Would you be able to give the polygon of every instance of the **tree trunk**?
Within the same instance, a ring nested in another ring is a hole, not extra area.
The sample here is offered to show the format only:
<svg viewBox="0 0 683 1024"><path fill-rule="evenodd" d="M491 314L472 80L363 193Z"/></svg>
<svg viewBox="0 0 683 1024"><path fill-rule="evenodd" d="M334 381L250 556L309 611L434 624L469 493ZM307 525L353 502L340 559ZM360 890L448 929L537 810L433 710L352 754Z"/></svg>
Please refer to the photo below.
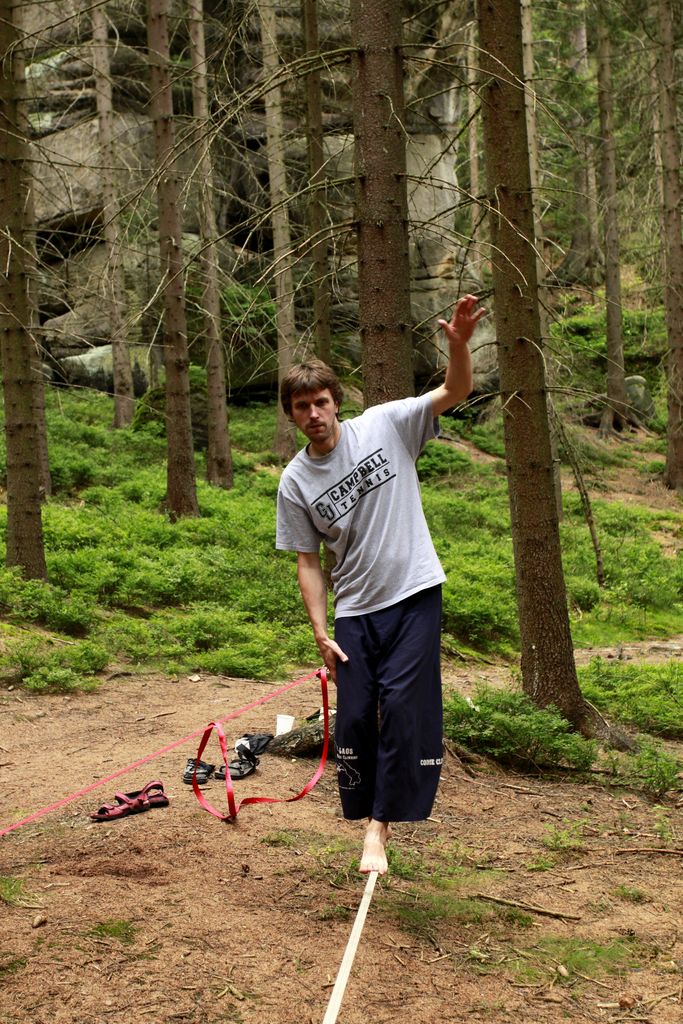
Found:
<svg viewBox="0 0 683 1024"><path fill-rule="evenodd" d="M42 358L42 349L39 340L38 289L35 203L31 173L29 175L24 212L24 234L29 282L29 328L32 340L31 347L32 387L34 418L36 426L40 475L40 493L43 500L52 494L52 484L49 459L45 402L45 377ZM15 69L14 78L18 88L18 112L20 131L27 144L31 134L26 101L25 78L25 60L22 48L18 47L14 52ZM15 29L23 39L26 14L26 6L15 4L13 11Z"/></svg>
<svg viewBox="0 0 683 1024"><path fill-rule="evenodd" d="M543 233L540 197L540 167L536 123L536 110L537 98L534 85L535 75L533 49L533 30L531 0L521 0L521 20L525 114L527 131L529 175L531 187L531 201L534 235L536 274L538 286L538 306L542 340L546 340L548 332L547 302L544 285L546 270L543 258Z"/></svg>
<svg viewBox="0 0 683 1024"><path fill-rule="evenodd" d="M126 298L121 255L119 224L119 205L113 134L113 98L108 43L108 30L106 4L91 8L93 47L93 65L98 118L100 165L107 274L102 279L103 290L111 289L108 305L110 310L112 363L114 391L114 428L124 427L132 423L135 401L130 357L126 342L126 326L125 322Z"/></svg>
<svg viewBox="0 0 683 1024"><path fill-rule="evenodd" d="M218 236L214 204L213 163L210 152L212 134L209 118L208 88L203 13L203 0L189 0L188 8L192 71L193 112L196 130L199 136L196 168L199 197L199 220L201 247L200 265L203 281L202 309L206 342L208 447L207 452L207 481L226 490L233 486L233 467L228 425L225 365L220 326L221 318L217 240Z"/></svg>
<svg viewBox="0 0 683 1024"><path fill-rule="evenodd" d="M0 79L0 255L0 359L2 366L5 421L7 496L7 565L20 567L27 578L47 579L41 512L41 472L37 429L35 415L32 358L34 343L31 331L30 291L24 217L27 199L31 187L28 159L28 147L20 105L23 88L23 61L16 58L22 48L15 18L19 13L13 0L0 0L0 51L3 55L3 67Z"/></svg>
<svg viewBox="0 0 683 1024"><path fill-rule="evenodd" d="M479 25L484 77L483 106L484 139L492 240L495 309L509 492L522 651L521 664L524 691L540 706L555 705L575 726L586 728L587 711L579 687L573 655L553 483L553 468L537 296L536 261L524 94L518 84L524 77L520 0L479 0Z"/></svg>
<svg viewBox="0 0 683 1024"><path fill-rule="evenodd" d="M678 491L683 491L683 251L680 168L681 162L681 147L677 129L676 74L674 40L674 8L671 0L658 0L659 51L658 56L659 98L662 139L663 188L664 202L662 214L665 260L665 306L669 349L668 366L668 408L667 453L665 479L667 486Z"/></svg>
<svg viewBox="0 0 683 1024"><path fill-rule="evenodd" d="M480 245L481 228L483 217L481 205L478 201L480 193L479 126L477 82L478 82L478 63L476 39L477 35L476 23L472 21L467 32L467 73L468 160L469 164L470 226L471 239L469 247L469 259L478 269L478 273L482 275L485 258L484 250Z"/></svg>
<svg viewBox="0 0 683 1024"><path fill-rule="evenodd" d="M52 482L49 461L45 400L45 378L40 347L36 331L38 320L36 290L32 275L30 275L29 286L29 297L33 402L33 416L36 424L41 500L52 495ZM27 225L27 249L33 261L35 254L35 243L30 241L30 236L35 234L35 217L27 212L27 219L33 222Z"/></svg>
<svg viewBox="0 0 683 1024"><path fill-rule="evenodd" d="M410 296L404 102L403 91L401 4L395 0L351 0L350 13L353 53L352 66L353 119L355 143L356 213L360 336L362 340L365 402L368 406L414 394Z"/></svg>
<svg viewBox="0 0 683 1024"><path fill-rule="evenodd" d="M314 189L308 203L308 223L309 235L312 242L312 282L315 349L318 357L329 364L331 360L330 292L328 258L329 245L326 233L324 187L325 182L323 140L321 81L319 68L315 67L306 74L307 131L310 186ZM319 42L317 12L317 0L302 0L302 12L304 33L305 55L312 59L319 54Z"/></svg>
<svg viewBox="0 0 683 1024"><path fill-rule="evenodd" d="M600 121L601 151L601 193L604 235L607 342L607 401L601 419L600 432L603 437L610 436L615 429L623 426L627 417L627 399L625 382L621 292L619 230L617 213L618 202L616 156L616 143L614 133L613 100L611 65L612 58L609 25L601 11L597 23L598 49L598 102Z"/></svg>
<svg viewBox="0 0 683 1024"><path fill-rule="evenodd" d="M268 164L273 242L273 269L275 280L277 332L278 336L278 385L295 361L297 350L296 330L294 314L294 290L292 268L292 257L284 147L284 134L281 89L279 85L272 85L265 94L265 106L267 141L267 160ZM263 67L266 83L277 75L279 64L279 55L277 47L277 18L274 0L258 0L260 21ZM290 459L296 452L296 432L278 403L277 423L274 449L281 459Z"/></svg>
<svg viewBox="0 0 683 1024"><path fill-rule="evenodd" d="M154 131L156 163L160 256L162 280L165 370L166 380L167 482L167 506L172 518L198 515L190 405L189 369L182 252L182 231L179 207L179 183L174 151L175 145L172 93L169 66L168 0L148 0L147 33L150 69L151 109Z"/></svg>
<svg viewBox="0 0 683 1024"><path fill-rule="evenodd" d="M597 188L594 157L588 122L592 115L592 103L587 85L589 69L585 0L581 0L572 6L573 23L570 32L572 54L569 63L567 128L571 142L576 152L573 173L573 194L569 197L571 208L572 235L566 255L557 273L563 282L586 284L592 288L597 284L598 268L602 262L597 229Z"/></svg>
<svg viewBox="0 0 683 1024"><path fill-rule="evenodd" d="M545 285L546 267L543 255L543 232L540 197L540 168L536 122L536 104L537 100L534 84L535 75L533 51L533 32L531 0L521 0L521 22L524 77L524 96L529 156L529 166L537 280L538 311L542 346L546 345L549 335L548 294ZM557 514L561 521L563 513L560 462L557 450L555 433L551 426L550 435L553 469L553 483Z"/></svg>

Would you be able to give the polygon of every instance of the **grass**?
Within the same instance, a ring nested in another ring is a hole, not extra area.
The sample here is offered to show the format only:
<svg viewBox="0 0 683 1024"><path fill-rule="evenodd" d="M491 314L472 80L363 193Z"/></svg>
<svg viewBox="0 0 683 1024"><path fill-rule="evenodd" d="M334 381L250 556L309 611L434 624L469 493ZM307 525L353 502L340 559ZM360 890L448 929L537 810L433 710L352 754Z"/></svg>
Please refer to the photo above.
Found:
<svg viewBox="0 0 683 1024"><path fill-rule="evenodd" d="M643 958L644 951L635 940L612 940L606 943L601 943L582 937L570 938L549 936L540 940L534 946L514 951L519 955L506 959L506 967L528 983L537 983L551 978L558 984L570 985L582 980L601 979L607 976L620 974L637 967Z"/></svg>
<svg viewBox="0 0 683 1024"><path fill-rule="evenodd" d="M25 907L34 905L35 897L27 892L23 880L10 876L0 876L0 902L12 907Z"/></svg>
<svg viewBox="0 0 683 1024"><path fill-rule="evenodd" d="M297 845L295 837L292 833L285 831L272 832L262 836L260 840L264 845L275 848L280 847L280 848L291 849Z"/></svg>
<svg viewBox="0 0 683 1024"><path fill-rule="evenodd" d="M0 978L11 976L26 966L27 960L25 957L19 957L15 956L11 953L4 952L0 952Z"/></svg>
<svg viewBox="0 0 683 1024"><path fill-rule="evenodd" d="M47 414L55 493L43 511L49 582L23 581L16 572L0 568L0 611L5 623L0 668L16 668L26 689L36 693L93 687L106 665L121 663L173 673L198 671L260 679L279 678L319 658L296 586L294 556L274 551L275 505L279 469L272 456L275 413L273 405L236 406L230 415L236 486L227 493L202 481L203 455L197 453L200 517L171 523L163 509L165 486L165 441L155 421L136 430L111 431L111 399L94 393L47 389ZM448 443L430 442L418 464L426 515L448 578L443 594L445 646L477 656L514 655L519 644L508 500L502 462L480 464ZM608 579L605 590L597 587L592 549L578 500L572 493L566 495L562 542L575 642L582 644L674 633L680 624L683 569L662 549L658 536L674 537L683 528L683 514L594 502ZM500 456L500 419L481 424L454 421L448 428ZM0 508L0 537L6 510Z"/></svg>
<svg viewBox="0 0 683 1024"><path fill-rule="evenodd" d="M477 688L473 700L468 700L456 693L450 694L444 702L444 729L448 737L476 752L490 756L503 763L534 769L562 765L580 772L589 769L596 756L596 745L573 732L565 719L552 709L539 710L526 695L485 686Z"/></svg>
<svg viewBox="0 0 683 1024"><path fill-rule="evenodd" d="M319 911L317 916L320 921L332 921L345 922L349 920L351 916L351 912L348 907L330 901Z"/></svg>
<svg viewBox="0 0 683 1024"><path fill-rule="evenodd" d="M130 921L122 919L109 919L95 925L88 933L91 936L102 940L113 939L125 945L131 945L134 941L137 930L136 926Z"/></svg>
<svg viewBox="0 0 683 1024"><path fill-rule="evenodd" d="M420 892L406 893L395 891L380 898L377 903L381 911L394 920L403 930L421 937L429 937L443 927L456 925L463 927L504 922L518 927L528 927L531 919L513 908L500 907L478 899L446 892Z"/></svg>
<svg viewBox="0 0 683 1024"><path fill-rule="evenodd" d="M582 851L584 847L581 831L584 822L574 822L564 821L564 827L545 825L545 835L542 840L543 846L554 854L565 855Z"/></svg>
<svg viewBox="0 0 683 1024"><path fill-rule="evenodd" d="M650 902L650 897L640 889L621 884L614 891L614 895L623 901L635 904L640 904Z"/></svg>
<svg viewBox="0 0 683 1024"><path fill-rule="evenodd" d="M552 869L556 866L558 858L551 856L538 856L536 859L525 865L527 870L531 872L544 872Z"/></svg>
<svg viewBox="0 0 683 1024"><path fill-rule="evenodd" d="M661 664L632 664L595 658L588 665L579 668L580 685L584 696L597 706L605 715L617 717L621 720L653 735L674 739L683 739L683 663L673 659Z"/></svg>

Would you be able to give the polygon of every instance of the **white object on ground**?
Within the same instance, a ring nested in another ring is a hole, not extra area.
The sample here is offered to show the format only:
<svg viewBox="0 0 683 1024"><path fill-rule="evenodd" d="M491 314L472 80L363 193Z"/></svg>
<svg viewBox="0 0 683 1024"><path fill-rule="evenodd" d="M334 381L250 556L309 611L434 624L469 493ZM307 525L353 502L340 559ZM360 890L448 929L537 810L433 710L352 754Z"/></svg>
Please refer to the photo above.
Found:
<svg viewBox="0 0 683 1024"><path fill-rule="evenodd" d="M292 730L295 722L294 716L283 714L278 714L276 717L276 735L281 735Z"/></svg>

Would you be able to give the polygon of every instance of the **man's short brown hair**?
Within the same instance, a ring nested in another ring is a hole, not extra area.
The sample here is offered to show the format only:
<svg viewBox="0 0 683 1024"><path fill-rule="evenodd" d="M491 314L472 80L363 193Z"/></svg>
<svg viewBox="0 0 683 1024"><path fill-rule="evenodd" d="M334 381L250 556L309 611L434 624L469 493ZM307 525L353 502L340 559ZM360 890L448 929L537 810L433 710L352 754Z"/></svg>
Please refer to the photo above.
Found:
<svg viewBox="0 0 683 1024"><path fill-rule="evenodd" d="M292 400L294 396L307 392L329 389L335 402L339 407L343 399L343 391L340 381L332 369L320 359L314 358L302 363L292 366L283 379L280 388L280 398L283 409L287 417L292 415Z"/></svg>

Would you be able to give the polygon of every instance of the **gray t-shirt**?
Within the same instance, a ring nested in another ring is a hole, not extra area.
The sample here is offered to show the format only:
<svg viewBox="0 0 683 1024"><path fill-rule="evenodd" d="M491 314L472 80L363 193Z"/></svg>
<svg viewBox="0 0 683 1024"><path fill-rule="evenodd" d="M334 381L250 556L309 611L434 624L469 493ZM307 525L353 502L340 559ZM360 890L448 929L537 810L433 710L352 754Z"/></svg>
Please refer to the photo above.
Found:
<svg viewBox="0 0 683 1024"><path fill-rule="evenodd" d="M446 580L424 518L415 461L429 439L435 436L437 425L433 417L431 397L426 395L373 406L357 418L341 422L341 436L335 448L325 456L313 459L303 448L284 470L278 491L276 548L286 551L318 552L322 542L334 552L337 562L332 574L336 618L374 612Z"/></svg>

